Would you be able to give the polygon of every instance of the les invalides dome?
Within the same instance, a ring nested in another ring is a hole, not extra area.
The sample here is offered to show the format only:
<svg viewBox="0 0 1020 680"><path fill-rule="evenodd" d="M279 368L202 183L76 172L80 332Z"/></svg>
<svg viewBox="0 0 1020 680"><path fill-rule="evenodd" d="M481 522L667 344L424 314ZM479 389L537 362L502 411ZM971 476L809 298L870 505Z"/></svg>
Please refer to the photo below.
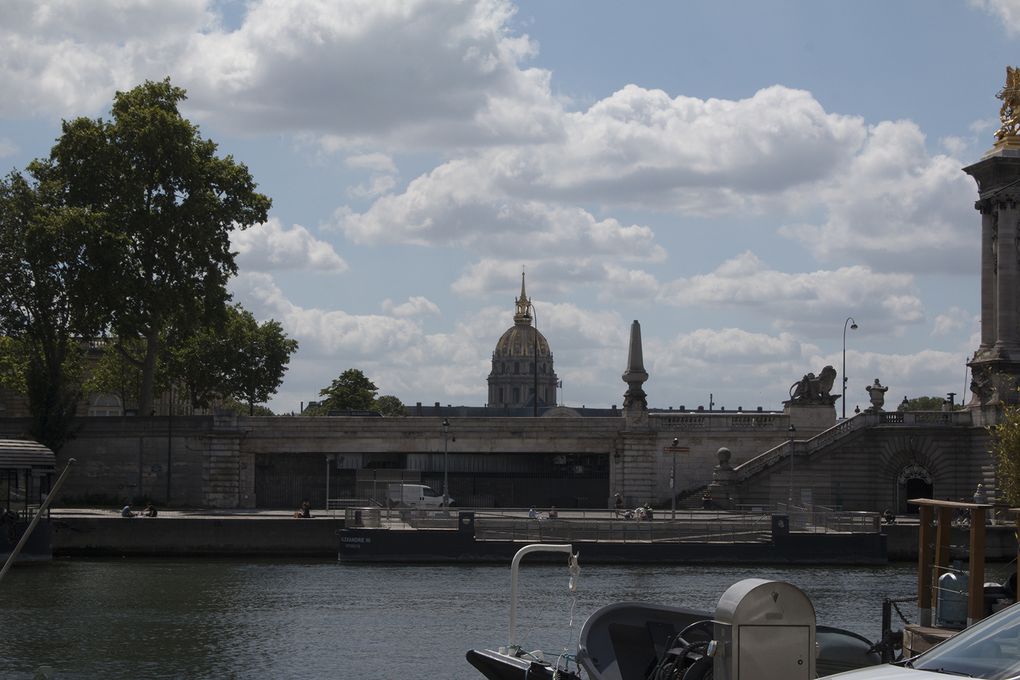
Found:
<svg viewBox="0 0 1020 680"><path fill-rule="evenodd" d="M488 379L488 407L528 408L536 408L534 397L537 391L537 407L548 407L556 405L556 390L558 382L553 366L553 356L546 338L539 332L534 324L534 309L525 291L523 272L520 297L515 300L514 325L502 334L492 355L492 367Z"/></svg>

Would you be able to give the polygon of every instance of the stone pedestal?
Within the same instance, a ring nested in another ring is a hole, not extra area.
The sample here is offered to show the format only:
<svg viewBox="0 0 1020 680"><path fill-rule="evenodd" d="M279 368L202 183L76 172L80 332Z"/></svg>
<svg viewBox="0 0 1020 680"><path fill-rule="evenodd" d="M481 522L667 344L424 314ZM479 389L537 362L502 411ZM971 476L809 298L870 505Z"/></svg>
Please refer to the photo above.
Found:
<svg viewBox="0 0 1020 680"><path fill-rule="evenodd" d="M784 407L784 413L789 416L790 423L795 429L797 438L802 440L836 425L836 410L834 404L807 404L787 403Z"/></svg>
<svg viewBox="0 0 1020 680"><path fill-rule="evenodd" d="M713 469L712 482L708 485L705 500L709 502L712 509L732 510L739 500L736 496L736 474L730 463L731 453L729 449L722 447L717 451L718 465Z"/></svg>

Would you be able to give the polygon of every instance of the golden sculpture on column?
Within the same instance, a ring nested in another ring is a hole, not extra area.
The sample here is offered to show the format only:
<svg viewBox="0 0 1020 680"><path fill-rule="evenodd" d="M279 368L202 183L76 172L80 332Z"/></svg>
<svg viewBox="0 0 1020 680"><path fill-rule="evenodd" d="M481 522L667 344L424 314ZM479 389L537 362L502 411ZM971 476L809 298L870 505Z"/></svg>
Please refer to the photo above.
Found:
<svg viewBox="0 0 1020 680"><path fill-rule="evenodd" d="M1020 67L1006 66L1006 81L1004 86L995 97L1003 101L1000 111L1000 119L1002 124L995 134L997 139L996 146L1008 145L1013 146L1020 146Z"/></svg>

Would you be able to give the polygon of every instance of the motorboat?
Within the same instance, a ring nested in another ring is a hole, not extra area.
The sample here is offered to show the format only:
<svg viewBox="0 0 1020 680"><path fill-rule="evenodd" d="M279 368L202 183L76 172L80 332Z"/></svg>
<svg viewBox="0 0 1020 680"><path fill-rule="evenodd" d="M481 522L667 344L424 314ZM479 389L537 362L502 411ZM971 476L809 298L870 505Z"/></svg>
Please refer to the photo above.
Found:
<svg viewBox="0 0 1020 680"><path fill-rule="evenodd" d="M568 568L575 578L578 558L569 545L554 546L546 544L525 546L515 557L511 569L511 623L508 644L495 649L476 649L466 652L467 661L489 680L510 680L524 677L551 680L702 680L724 677L763 680L800 677L811 678L880 664L882 659L877 646L863 636L839 628L815 625L815 611L805 594L789 583L748 578L733 585L722 595L715 612L643 602L620 602L605 605L592 613L581 628L576 654L545 654L538 650L528 651L515 639L517 571L522 557L532 552L563 552L569 554ZM727 668L742 663L744 676L726 672Z"/></svg>

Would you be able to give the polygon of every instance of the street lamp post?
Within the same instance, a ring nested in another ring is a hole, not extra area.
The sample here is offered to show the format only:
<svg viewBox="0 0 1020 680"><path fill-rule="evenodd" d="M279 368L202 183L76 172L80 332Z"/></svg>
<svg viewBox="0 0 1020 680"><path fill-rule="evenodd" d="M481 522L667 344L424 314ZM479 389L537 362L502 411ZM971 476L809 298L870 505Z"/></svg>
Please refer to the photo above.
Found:
<svg viewBox="0 0 1020 680"><path fill-rule="evenodd" d="M671 502L671 520L675 522L676 516L676 490L675 486L676 470L676 455L678 444L678 438L674 438L673 441L672 462L672 466L670 478Z"/></svg>
<svg viewBox="0 0 1020 680"><path fill-rule="evenodd" d="M847 317L844 324L843 335L842 364L842 418L846 419L846 388L847 384L846 367L846 339L847 323L851 324L849 329L856 330L858 326L852 317Z"/></svg>
<svg viewBox="0 0 1020 680"><path fill-rule="evenodd" d="M789 513L792 507L793 493L794 463L794 435L796 431L795 426L791 424L788 428L788 442L790 461L789 486L788 495L787 512Z"/></svg>
<svg viewBox="0 0 1020 680"><path fill-rule="evenodd" d="M448 473L448 433L450 425L448 419L444 418L442 422L442 426L444 441L444 466L443 489L443 507L445 508L449 506Z"/></svg>

